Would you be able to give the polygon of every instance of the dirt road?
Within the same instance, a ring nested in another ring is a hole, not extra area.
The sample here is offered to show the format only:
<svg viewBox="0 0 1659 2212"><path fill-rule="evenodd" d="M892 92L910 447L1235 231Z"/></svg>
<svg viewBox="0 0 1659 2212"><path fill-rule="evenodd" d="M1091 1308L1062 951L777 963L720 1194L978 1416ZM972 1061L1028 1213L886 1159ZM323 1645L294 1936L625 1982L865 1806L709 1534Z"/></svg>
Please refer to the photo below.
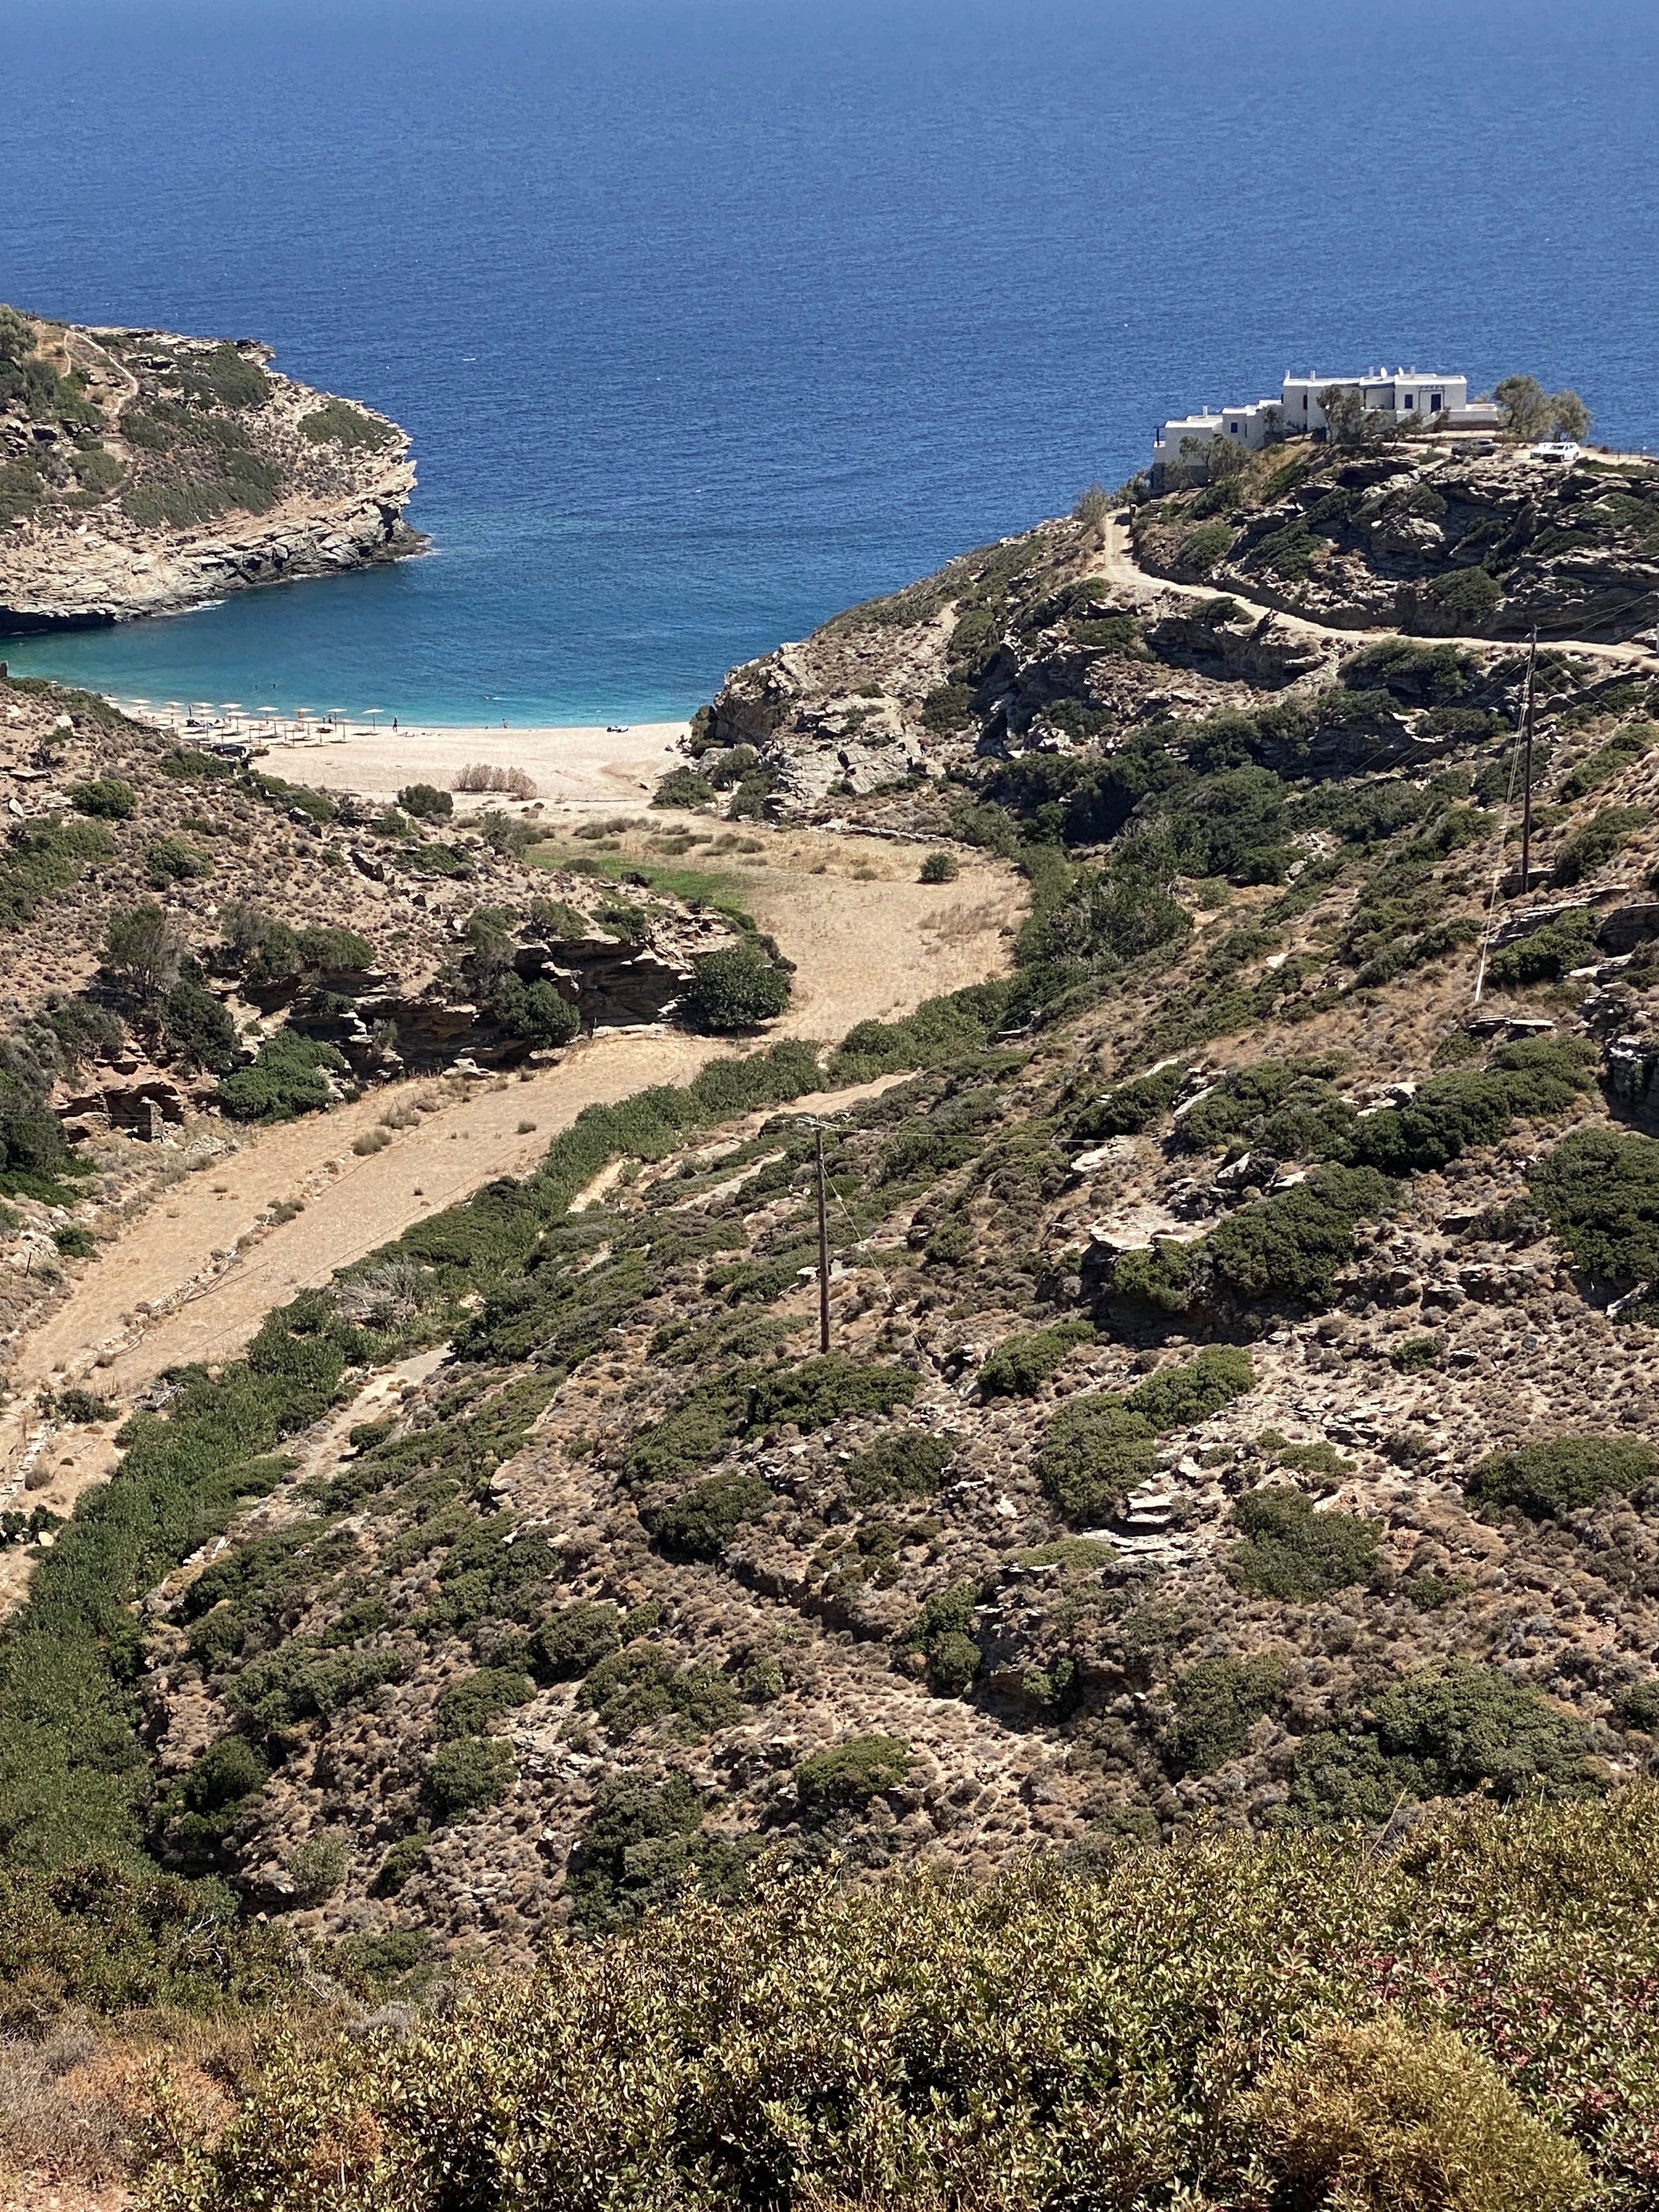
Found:
<svg viewBox="0 0 1659 2212"><path fill-rule="evenodd" d="M1285 611L1252 595L1231 578L1224 586L1183 584L1159 576L1142 568L1135 559L1127 528L1115 515L1106 523L1101 571L1109 580L1145 590L1211 601L1224 592L1226 596L1261 608L1290 629L1356 648L1368 641L1400 635L1395 626L1351 629L1329 626ZM1624 665L1639 666L1648 673L1659 667L1659 655L1651 646L1632 642L1606 644L1554 637L1547 641L1553 647ZM1437 635L1423 641L1486 652L1505 643L1513 647L1516 641L1474 637L1442 637Z"/></svg>
<svg viewBox="0 0 1659 2212"><path fill-rule="evenodd" d="M94 1260L80 1264L68 1297L19 1347L10 1398L0 1413L0 1503L66 1512L79 1492L114 1466L113 1421L88 1429L41 1420L40 1393L79 1382L125 1409L134 1391L164 1368L235 1357L271 1309L498 1176L524 1174L585 1104L613 1102L653 1083L686 1083L708 1060L738 1048L726 1042L655 1028L606 1032L530 1077L386 1085L351 1105L246 1136L238 1150L173 1185ZM905 1012L926 996L1001 971L1021 900L1019 882L1003 864L975 858L951 885L921 886L912 848L897 858L870 840L821 838L804 831L771 842L779 866L744 882L744 896L797 961L795 1000L781 1031L834 1042L859 1019ZM0 1553L0 1607L15 1600L27 1574L27 1553ZM384 1149L359 1155L353 1144L379 1127L391 1137ZM386 1125L419 1098L428 1106L401 1130Z"/></svg>

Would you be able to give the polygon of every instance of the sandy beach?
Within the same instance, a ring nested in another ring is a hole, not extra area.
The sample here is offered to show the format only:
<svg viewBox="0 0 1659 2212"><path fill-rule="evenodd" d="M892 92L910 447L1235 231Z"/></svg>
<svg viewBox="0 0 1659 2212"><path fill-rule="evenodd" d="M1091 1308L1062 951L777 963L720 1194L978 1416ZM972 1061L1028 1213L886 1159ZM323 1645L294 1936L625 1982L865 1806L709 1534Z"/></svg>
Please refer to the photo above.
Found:
<svg viewBox="0 0 1659 2212"><path fill-rule="evenodd" d="M545 802L629 803L652 790L658 778L683 758L676 746L690 726L684 722L637 724L621 731L596 726L516 727L407 725L397 730L355 723L298 736L289 722L273 740L262 724L227 720L210 730L179 731L180 738L240 738L270 746L266 764L273 771L318 787L390 798L409 783L423 781L450 790L460 769L470 764L520 769L532 778ZM135 718L167 725L151 708L116 701Z"/></svg>

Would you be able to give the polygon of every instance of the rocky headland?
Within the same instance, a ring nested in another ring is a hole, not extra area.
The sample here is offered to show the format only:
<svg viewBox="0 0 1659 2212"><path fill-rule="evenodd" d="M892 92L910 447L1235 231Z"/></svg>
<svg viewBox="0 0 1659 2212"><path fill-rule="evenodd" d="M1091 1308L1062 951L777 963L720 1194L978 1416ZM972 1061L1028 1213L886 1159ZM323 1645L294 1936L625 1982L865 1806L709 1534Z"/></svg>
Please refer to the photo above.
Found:
<svg viewBox="0 0 1659 2212"><path fill-rule="evenodd" d="M40 319L0 307L0 635L112 623L182 610L254 585L340 572L419 552L425 541L404 519L416 479L408 436L390 419L361 404L321 393L270 368L271 348L252 339L219 342L152 330L91 329Z"/></svg>

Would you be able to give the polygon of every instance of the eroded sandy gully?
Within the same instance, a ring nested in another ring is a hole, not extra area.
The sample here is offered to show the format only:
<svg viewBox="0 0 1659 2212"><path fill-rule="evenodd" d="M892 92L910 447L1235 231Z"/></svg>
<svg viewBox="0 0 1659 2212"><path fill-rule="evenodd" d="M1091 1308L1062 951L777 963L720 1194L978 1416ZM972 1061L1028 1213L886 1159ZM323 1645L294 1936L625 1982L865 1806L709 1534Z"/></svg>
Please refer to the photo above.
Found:
<svg viewBox="0 0 1659 2212"><path fill-rule="evenodd" d="M182 1363L220 1361L240 1353L270 1310L497 1176L525 1174L586 1104L614 1102L653 1083L686 1084L704 1063L736 1048L658 1027L602 1034L526 1079L484 1079L421 1117L380 1152L358 1156L352 1146L401 1101L435 1089L422 1081L379 1088L355 1103L269 1130L252 1132L167 1191L95 1260L79 1264L67 1297L18 1347L10 1395L0 1413L0 1504L41 1504L64 1515L88 1485L106 1479L115 1465L114 1421L97 1429L61 1427L40 1417L41 1394L82 1381L123 1409L154 1375ZM902 1014L927 997L1002 971L1021 902L1018 879L1001 864L976 859L947 887L776 869L750 903L798 963L794 1005L779 1032L834 1041L860 1019ZM15 1604L27 1584L29 1554L0 1553L0 1610ZM284 1221L271 1217L293 1204L302 1209Z"/></svg>

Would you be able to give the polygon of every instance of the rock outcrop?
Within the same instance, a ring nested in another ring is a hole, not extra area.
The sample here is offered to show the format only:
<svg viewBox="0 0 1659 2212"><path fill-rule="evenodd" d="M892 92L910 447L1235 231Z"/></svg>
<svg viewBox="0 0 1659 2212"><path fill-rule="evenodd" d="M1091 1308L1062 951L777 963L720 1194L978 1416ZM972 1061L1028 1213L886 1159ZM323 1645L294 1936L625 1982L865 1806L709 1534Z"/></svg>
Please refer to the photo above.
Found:
<svg viewBox="0 0 1659 2212"><path fill-rule="evenodd" d="M271 349L250 340L217 343L167 334L38 324L30 365L44 363L22 395L6 400L0 379L0 635L100 624L179 611L253 585L342 572L418 552L425 541L404 519L416 480L407 435L386 416L270 371Z"/></svg>

